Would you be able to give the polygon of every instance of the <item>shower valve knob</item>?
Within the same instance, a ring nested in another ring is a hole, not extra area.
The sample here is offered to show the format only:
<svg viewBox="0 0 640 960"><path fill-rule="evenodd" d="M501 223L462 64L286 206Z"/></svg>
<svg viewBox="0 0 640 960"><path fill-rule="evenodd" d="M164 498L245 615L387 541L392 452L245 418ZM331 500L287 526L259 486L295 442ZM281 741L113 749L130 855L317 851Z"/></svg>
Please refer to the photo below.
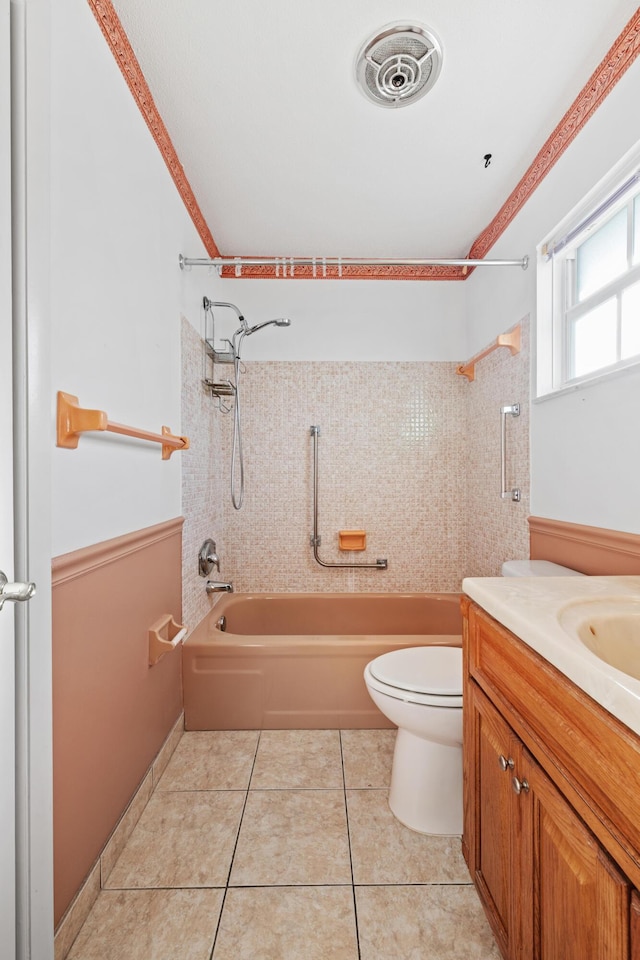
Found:
<svg viewBox="0 0 640 960"><path fill-rule="evenodd" d="M206 539L199 551L198 562L199 575L206 578L214 567L220 572L220 561L216 551L216 543L211 539Z"/></svg>

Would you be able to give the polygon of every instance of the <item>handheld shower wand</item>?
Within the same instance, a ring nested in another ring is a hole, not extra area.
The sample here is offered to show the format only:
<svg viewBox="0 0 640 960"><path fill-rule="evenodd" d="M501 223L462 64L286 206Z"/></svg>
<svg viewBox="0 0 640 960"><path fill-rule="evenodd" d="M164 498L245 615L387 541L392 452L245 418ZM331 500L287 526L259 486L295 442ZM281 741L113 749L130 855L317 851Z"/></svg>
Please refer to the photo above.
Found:
<svg viewBox="0 0 640 960"><path fill-rule="evenodd" d="M288 327L291 323L290 318L280 318L264 321L249 328L244 318L235 307L242 324L233 335L231 344L234 360L235 387L234 418L231 467L231 497L233 506L237 511L241 508L244 496L244 460L242 446L240 381L240 350L243 339L268 326ZM239 465L239 488L236 493L236 460Z"/></svg>
<svg viewBox="0 0 640 960"><path fill-rule="evenodd" d="M228 302L214 302L204 295L202 303L205 313L210 311L213 317L213 308L228 308L234 311L241 325L233 334L231 340L226 340L230 347L234 367L235 385L229 384L234 396L234 415L231 466L231 478L230 483L232 504L237 511L241 508L244 496L244 461L242 447L240 383L240 350L243 339L268 326L288 327L291 323L290 318L279 318L261 322L249 327L245 318L237 306ZM236 461L239 465L239 488L236 493Z"/></svg>
<svg viewBox="0 0 640 960"><path fill-rule="evenodd" d="M280 327L289 327L292 321L288 318L280 318L261 322L250 327L248 327L244 318L240 315L241 325L234 333L231 341L234 354L234 356L240 357L240 347L243 339L268 326L273 325Z"/></svg>

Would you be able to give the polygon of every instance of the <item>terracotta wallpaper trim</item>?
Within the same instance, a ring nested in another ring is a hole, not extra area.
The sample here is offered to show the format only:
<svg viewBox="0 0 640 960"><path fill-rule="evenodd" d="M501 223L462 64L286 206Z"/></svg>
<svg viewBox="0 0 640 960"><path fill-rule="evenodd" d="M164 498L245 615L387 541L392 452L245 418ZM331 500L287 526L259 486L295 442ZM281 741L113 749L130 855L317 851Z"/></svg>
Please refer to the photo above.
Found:
<svg viewBox="0 0 640 960"><path fill-rule="evenodd" d="M469 258L483 258L514 219L555 164L640 53L640 7L614 43L587 83L547 140L515 188L490 223L475 240L468 254ZM88 0L108 44L158 146L185 205L210 257L217 257L221 255L197 202L152 96L132 47L110 0ZM327 269L327 277L338 279L433 280L465 280L475 268L413 266L401 267L352 266L342 268L341 275L337 268ZM275 279L273 267L243 267L241 278ZM312 267L298 267L294 273L297 279L314 279ZM234 267L223 269L222 276L232 278L238 275Z"/></svg>
<svg viewBox="0 0 640 960"><path fill-rule="evenodd" d="M461 280L465 278L465 268L452 266L417 266L371 265L351 266L343 265L342 268L330 265L326 267L326 277L323 272L321 259L319 257L315 277L312 266L296 266L293 279L357 279L370 280L374 279L393 280ZM225 278L231 278L239 276L243 278L276 279L273 266L242 266L240 275L232 265L223 267L221 275ZM249 254L247 259L253 259ZM286 279L291 278L288 273Z"/></svg>
<svg viewBox="0 0 640 960"><path fill-rule="evenodd" d="M474 242L468 254L469 258L483 258L520 211L545 177L634 61L640 52L640 7L624 29L545 143L516 187L491 222Z"/></svg>
<svg viewBox="0 0 640 960"><path fill-rule="evenodd" d="M185 519L180 517L58 556L52 560L52 586L72 580L100 567L180 533Z"/></svg>
<svg viewBox="0 0 640 960"><path fill-rule="evenodd" d="M89 5L114 56L129 88L160 151L185 206L204 245L209 257L218 257L220 253L199 206L162 119L157 109L141 68L118 16L110 0L88 0Z"/></svg>
<svg viewBox="0 0 640 960"><path fill-rule="evenodd" d="M556 562L590 575L640 575L640 535L636 534L538 517L530 516L528 520L530 531L530 559L544 559Z"/></svg>

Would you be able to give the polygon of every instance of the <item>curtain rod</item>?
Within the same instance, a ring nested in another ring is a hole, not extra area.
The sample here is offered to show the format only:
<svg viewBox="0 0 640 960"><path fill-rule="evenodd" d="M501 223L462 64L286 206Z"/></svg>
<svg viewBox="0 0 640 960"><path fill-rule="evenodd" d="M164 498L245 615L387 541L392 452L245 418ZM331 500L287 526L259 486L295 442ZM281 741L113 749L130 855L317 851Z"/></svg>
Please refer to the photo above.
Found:
<svg viewBox="0 0 640 960"><path fill-rule="evenodd" d="M245 266L273 266L277 269L282 268L284 277L296 266L309 266L321 271L328 266L340 268L354 266L455 266L464 267L489 266L518 266L526 270L528 266L529 257L525 256L519 259L477 259L471 258L449 259L379 259L328 257L283 257L251 258L241 257L189 258L179 254L180 269L201 266L215 267L220 270L225 267L240 269Z"/></svg>

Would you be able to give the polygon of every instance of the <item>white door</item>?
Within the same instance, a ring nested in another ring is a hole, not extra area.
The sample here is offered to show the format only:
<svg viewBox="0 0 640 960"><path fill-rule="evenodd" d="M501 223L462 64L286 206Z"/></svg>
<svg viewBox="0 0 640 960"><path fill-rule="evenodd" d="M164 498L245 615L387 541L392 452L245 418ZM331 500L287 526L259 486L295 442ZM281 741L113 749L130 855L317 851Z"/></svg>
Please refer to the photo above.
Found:
<svg viewBox="0 0 640 960"><path fill-rule="evenodd" d="M13 549L12 364L11 260L11 223L9 213L11 200L10 161L10 0L2 0L0 30L0 417L0 567L12 580L14 559ZM0 824L0 942L4 956L15 957L15 719L14 607L6 602L0 613Z"/></svg>

